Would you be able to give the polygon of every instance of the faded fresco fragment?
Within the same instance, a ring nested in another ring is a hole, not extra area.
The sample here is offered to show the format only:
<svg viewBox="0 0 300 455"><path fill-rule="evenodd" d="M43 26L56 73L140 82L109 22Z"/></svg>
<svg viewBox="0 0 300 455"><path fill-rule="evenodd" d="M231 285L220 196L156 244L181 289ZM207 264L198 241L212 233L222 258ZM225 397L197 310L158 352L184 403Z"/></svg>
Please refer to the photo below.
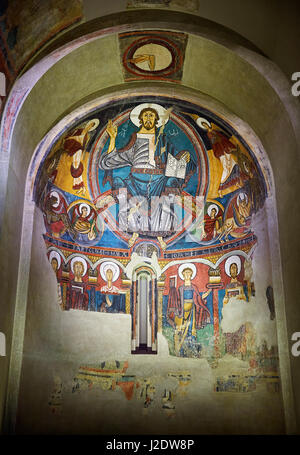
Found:
<svg viewBox="0 0 300 455"><path fill-rule="evenodd" d="M38 49L59 32L71 25L81 20L83 16L81 0L74 0L70 2L67 0L48 0L44 1L28 0L25 2L21 0L2 0L0 8L0 30L1 44L0 51L3 56L8 66L9 74L14 75L18 72L25 63Z"/></svg>
<svg viewBox="0 0 300 455"><path fill-rule="evenodd" d="M54 380L54 386L51 394L49 400L48 404L52 413L58 415L60 415L62 410L63 398L63 394L62 389L63 391L63 385L60 377L55 375Z"/></svg>
<svg viewBox="0 0 300 455"><path fill-rule="evenodd" d="M189 385L192 380L192 374L188 371L175 371L167 373L161 373L147 377L142 377L136 374L128 374L129 361L114 361L104 361L99 364L80 366L78 371L72 382L71 391L72 394L82 394L96 388L100 393L115 392L122 389L124 399L141 403L142 414L148 414L152 408L161 409L168 419L176 415L176 403L183 400L189 393ZM67 386L65 386L66 393L70 392ZM62 406L62 399L58 404Z"/></svg>

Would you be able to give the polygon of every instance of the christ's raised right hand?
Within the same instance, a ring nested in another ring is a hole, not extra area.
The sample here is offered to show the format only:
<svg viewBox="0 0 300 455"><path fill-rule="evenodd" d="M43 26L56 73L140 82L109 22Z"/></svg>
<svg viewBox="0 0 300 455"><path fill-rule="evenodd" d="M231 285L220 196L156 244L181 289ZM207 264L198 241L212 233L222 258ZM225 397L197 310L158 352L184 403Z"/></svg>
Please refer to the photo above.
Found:
<svg viewBox="0 0 300 455"><path fill-rule="evenodd" d="M117 126L112 123L112 120L109 120L107 126L106 130L109 135L111 139L115 139L116 138L118 129Z"/></svg>

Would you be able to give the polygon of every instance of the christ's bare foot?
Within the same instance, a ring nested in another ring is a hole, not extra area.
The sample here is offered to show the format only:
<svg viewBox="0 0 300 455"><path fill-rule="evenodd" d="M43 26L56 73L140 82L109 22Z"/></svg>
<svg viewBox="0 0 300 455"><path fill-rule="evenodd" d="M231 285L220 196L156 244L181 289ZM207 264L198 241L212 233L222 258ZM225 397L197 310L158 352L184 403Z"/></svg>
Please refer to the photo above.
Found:
<svg viewBox="0 0 300 455"><path fill-rule="evenodd" d="M137 233L133 233L132 237L129 239L128 244L129 247L132 247L136 241L139 236L139 234Z"/></svg>

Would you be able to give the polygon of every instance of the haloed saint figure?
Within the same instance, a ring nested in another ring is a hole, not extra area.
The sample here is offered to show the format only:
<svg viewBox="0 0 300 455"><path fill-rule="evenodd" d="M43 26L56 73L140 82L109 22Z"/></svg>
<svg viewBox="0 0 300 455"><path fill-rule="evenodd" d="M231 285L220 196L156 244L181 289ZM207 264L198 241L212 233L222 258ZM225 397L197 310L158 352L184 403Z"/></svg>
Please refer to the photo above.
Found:
<svg viewBox="0 0 300 455"><path fill-rule="evenodd" d="M120 310L119 301L120 301L119 294L120 291L118 287L113 284L118 278L120 272L118 267L115 263L110 261L106 261L101 264L100 269L100 274L102 278L107 283L101 287L102 303L100 311L103 312L117 312Z"/></svg>
<svg viewBox="0 0 300 455"><path fill-rule="evenodd" d="M78 237L81 235L83 240L95 240L97 233L95 226L96 222L96 217L91 214L90 216L91 208L86 204L79 204L79 213L74 212L73 219L73 225Z"/></svg>
<svg viewBox="0 0 300 455"><path fill-rule="evenodd" d="M225 267L225 271L227 275L231 277L230 283L226 286L224 299L223 300L223 307L228 303L230 298L233 297L245 301L247 300L245 295L244 290L242 283L238 280L238 276L241 270L241 259L237 256L231 256L226 260Z"/></svg>
<svg viewBox="0 0 300 455"><path fill-rule="evenodd" d="M121 189L126 189L129 203L124 206L120 202L119 221L125 231L132 235L128 243L130 247L134 245L139 236L156 237L162 248L167 248L164 238L169 236L175 231L176 217L173 206L176 196L181 194L182 187L186 179L186 175L190 175L195 169L195 165L188 151L176 149L169 136L164 133L165 126L169 119L170 111L157 104L142 104L137 106L131 111L130 119L139 129L131 135L129 142L121 149L116 149L116 140L118 133L118 128L109 120L106 130L110 139L109 146L106 152L100 157L99 168L106 171L106 178L110 180L113 192L117 193ZM110 172L114 169L127 168L130 167L130 171L121 176L115 176ZM179 164L183 169L182 174L178 174Z"/></svg>
<svg viewBox="0 0 300 455"><path fill-rule="evenodd" d="M192 281L196 275L196 268L194 264L181 264L178 270L179 277L183 280L183 284L178 289L171 289L168 301L167 314L167 318L170 325L175 329L174 334L174 346L176 355L182 355L184 352L184 348L191 348L196 340L197 336L197 329L201 329L210 323L210 313L206 305L206 299L211 290L207 291L201 295L198 288Z"/></svg>
<svg viewBox="0 0 300 455"><path fill-rule="evenodd" d="M86 290L86 285L83 278L87 271L87 267L86 263L84 259L80 257L74 257L71 262L71 270L74 276L73 280L70 281L69 286L67 292L67 310L71 309L75 309L86 310L88 306L88 294Z"/></svg>

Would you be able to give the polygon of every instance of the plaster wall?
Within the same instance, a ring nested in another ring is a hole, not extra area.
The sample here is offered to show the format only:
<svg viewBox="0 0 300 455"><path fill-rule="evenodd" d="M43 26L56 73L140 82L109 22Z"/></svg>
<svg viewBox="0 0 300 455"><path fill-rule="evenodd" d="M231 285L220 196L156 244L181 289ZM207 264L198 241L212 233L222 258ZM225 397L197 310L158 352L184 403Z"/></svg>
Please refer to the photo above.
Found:
<svg viewBox="0 0 300 455"><path fill-rule="evenodd" d="M173 10L189 12L188 3L193 3L192 13L233 30L246 38L260 49L266 55L280 67L290 79L292 72L299 71L300 63L300 57L297 44L300 40L299 7L297 0L290 0L283 2L279 0L244 0L242 8L239 0L229 0L225 2L221 0L203 0L191 2L181 1L170 2L169 7L161 10ZM126 10L126 0L118 0L109 5L106 1L91 0L83 0L84 21L88 21L98 17Z"/></svg>

